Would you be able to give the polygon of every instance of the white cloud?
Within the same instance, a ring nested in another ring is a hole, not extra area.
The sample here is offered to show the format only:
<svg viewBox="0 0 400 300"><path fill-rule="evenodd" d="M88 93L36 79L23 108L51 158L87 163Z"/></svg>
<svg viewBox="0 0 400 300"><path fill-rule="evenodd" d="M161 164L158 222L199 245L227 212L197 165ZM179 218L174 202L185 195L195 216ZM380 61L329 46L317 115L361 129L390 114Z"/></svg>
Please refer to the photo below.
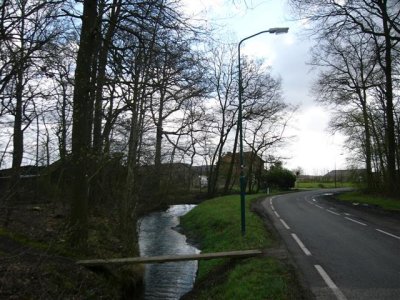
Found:
<svg viewBox="0 0 400 300"><path fill-rule="evenodd" d="M284 155L290 159L285 163L288 168L293 169L300 166L304 170L306 174L314 174L321 175L327 171L332 170L336 167L343 170L346 166L345 160L347 155L343 155L342 145L344 141L344 137L338 133L334 135L329 133L326 128L332 115L321 107L313 106L299 112L294 122L295 126L289 128L287 134L297 136L288 148L284 149Z"/></svg>
<svg viewBox="0 0 400 300"><path fill-rule="evenodd" d="M258 40L250 41L243 45L242 43L241 49L242 53L248 56L256 58L263 58L267 61L265 62L269 65L272 65L273 61L275 60L276 54L273 50L266 42L261 39Z"/></svg>
<svg viewBox="0 0 400 300"><path fill-rule="evenodd" d="M184 8L184 12L190 15L206 14L211 12L216 13L214 12L219 11L223 8L223 4L224 0L194 0L196 1L190 0L182 0L183 8Z"/></svg>

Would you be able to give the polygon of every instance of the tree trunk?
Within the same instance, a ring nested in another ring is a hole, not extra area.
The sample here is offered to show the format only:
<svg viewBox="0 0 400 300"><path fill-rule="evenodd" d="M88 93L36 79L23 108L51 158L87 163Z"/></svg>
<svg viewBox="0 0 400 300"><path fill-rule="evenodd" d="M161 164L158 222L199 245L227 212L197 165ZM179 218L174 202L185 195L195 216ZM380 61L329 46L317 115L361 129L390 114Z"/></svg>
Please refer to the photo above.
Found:
<svg viewBox="0 0 400 300"><path fill-rule="evenodd" d="M108 108L108 112L105 119L106 119L102 133L103 147L103 153L105 156L109 156L110 152L110 142L111 144L110 137L111 133L116 120L120 112L124 111L121 109L117 111L114 111L114 99L115 91L116 87L114 82L111 88L110 100L109 103Z"/></svg>
<svg viewBox="0 0 400 300"><path fill-rule="evenodd" d="M22 42L21 49L21 60L18 69L16 77L15 92L15 101L16 99L13 132L13 141L12 164L12 169L11 176L10 180L8 184L8 191L5 199L6 213L5 225L7 226L9 222L12 213L11 206L11 202L15 202L19 200L20 194L20 185L21 167L23 156L23 132L22 128L23 108L23 80L24 68L22 59L23 53L22 49L24 49Z"/></svg>
<svg viewBox="0 0 400 300"><path fill-rule="evenodd" d="M369 119L366 100L367 98L366 92L366 88L363 87L362 91L362 95L359 91L359 96L361 101L363 117L364 128L365 144L365 148L366 170L366 177L367 189L369 190L373 190L375 189L375 185L373 181L372 166L372 160L371 141L371 137Z"/></svg>
<svg viewBox="0 0 400 300"><path fill-rule="evenodd" d="M121 234L125 252L130 253L138 253L138 244L136 228L137 220L139 199L138 182L138 169L137 165L138 157L138 146L140 138L138 106L137 103L137 90L138 86L136 84L134 94L135 94L132 106L132 112L129 141L128 158L127 165L128 169L125 193L121 200L120 209L120 232Z"/></svg>
<svg viewBox="0 0 400 300"><path fill-rule="evenodd" d="M383 19L382 19L385 38L385 64L384 68L385 76L385 87L386 109L387 126L386 131L386 141L388 150L387 161L387 192L394 196L398 195L400 187L397 181L396 162L396 155L395 157L396 150L395 127L394 118L393 95L392 65L392 44L390 34L390 30L388 26L389 19L387 14L386 1L381 2Z"/></svg>
<svg viewBox="0 0 400 300"><path fill-rule="evenodd" d="M63 92L62 97L61 118L60 131L61 131L59 139L59 149L60 159L63 164L65 161L66 156L67 152L66 148L67 140L67 115L66 111L67 107L67 94L65 86L63 82L62 85Z"/></svg>
<svg viewBox="0 0 400 300"><path fill-rule="evenodd" d="M101 45L99 53L98 65L97 68L98 68L96 82L95 100L94 109L93 132L93 150L96 155L100 155L102 151L103 142L102 135L102 119L103 111L102 107L103 93L103 87L105 83L106 76L106 72L107 60L109 49L116 26L121 6L121 0L114 0L112 6L112 10L111 15L109 21L109 26L106 33Z"/></svg>
<svg viewBox="0 0 400 300"><path fill-rule="evenodd" d="M161 196L161 185L162 169L161 171L162 165L162 160L161 156L163 132L163 119L164 99L165 93L161 90L160 97L160 106L158 112L156 127L156 139L155 146L154 169L154 179L153 186L154 192L152 196L156 198Z"/></svg>
<svg viewBox="0 0 400 300"><path fill-rule="evenodd" d="M250 157L250 161L247 163L249 163L248 168L247 180L248 188L248 192L250 195L253 191L253 167L255 155L255 154L252 150Z"/></svg>
<svg viewBox="0 0 400 300"><path fill-rule="evenodd" d="M224 194L227 194L230 189L231 182L233 171L233 170L235 163L236 154L238 141L239 132L240 131L236 130L235 138L233 148L232 157L231 162L230 162L228 171L227 176L225 183L224 190Z"/></svg>
<svg viewBox="0 0 400 300"><path fill-rule="evenodd" d="M8 224L11 214L10 202L18 201L19 197L19 187L21 171L20 169L23 157L23 132L22 128L23 108L24 70L25 64L24 62L25 40L21 37L21 46L18 54L19 56L19 63L17 63L17 72L15 76L15 100L16 102L15 107L13 131L13 145L11 178L8 184L8 191L5 198L6 214L5 225ZM21 10L21 29L20 36L24 38L25 32L25 5L23 2Z"/></svg>
<svg viewBox="0 0 400 300"><path fill-rule="evenodd" d="M18 201L20 196L20 186L21 166L23 155L23 138L22 123L23 107L22 103L23 99L23 72L22 67L18 72L16 82L16 100L14 121L13 132L13 143L12 164L12 168L11 177L8 186L7 193L5 197L6 219L5 217L4 225L7 226L10 220L12 212L11 203L14 203Z"/></svg>
<svg viewBox="0 0 400 300"><path fill-rule="evenodd" d="M90 145L91 130L90 121L92 113L92 109L90 96L91 88L91 78L92 72L91 68L93 60L94 50L92 46L95 42L96 36L95 32L97 15L97 0L84 0L83 9L81 36L77 59L75 74L75 86L73 98L73 117L72 140L72 187L73 191L71 205L71 213L70 217L71 235L70 239L71 245L84 248L86 245L88 233L88 164Z"/></svg>
<svg viewBox="0 0 400 300"><path fill-rule="evenodd" d="M382 177L384 180L385 176L386 178L384 157L386 156L386 150L382 142L384 139L381 134L380 136L381 131L379 130L378 130L372 115L370 115L370 119L369 123L371 126L371 130L372 136L371 136L374 140L374 149L376 164L376 170L377 176L375 176L374 181L375 179L375 184L379 186L379 188L383 186L384 186L384 182L382 182ZM382 176L378 176L380 172Z"/></svg>
<svg viewBox="0 0 400 300"><path fill-rule="evenodd" d="M222 139L223 134L222 136L221 134L220 142L215 153L214 153L212 161L210 166L210 170L208 182L208 196L214 196L217 190L217 185L219 174L219 170L221 161L223 145L224 143Z"/></svg>
<svg viewBox="0 0 400 300"><path fill-rule="evenodd" d="M225 126L225 119L223 116L223 121L221 126L222 130L220 134L219 143L219 144L215 153L211 164L211 168L212 172L210 173L209 186L209 196L213 196L218 189L218 181L221 164L223 150L227 137L229 133L229 129L226 133L224 130Z"/></svg>
<svg viewBox="0 0 400 300"><path fill-rule="evenodd" d="M13 146L12 165L13 173L17 174L19 180L19 170L22 162L23 154L23 133L22 129L23 101L23 70L21 69L18 73L16 83L16 99L15 112L13 134Z"/></svg>

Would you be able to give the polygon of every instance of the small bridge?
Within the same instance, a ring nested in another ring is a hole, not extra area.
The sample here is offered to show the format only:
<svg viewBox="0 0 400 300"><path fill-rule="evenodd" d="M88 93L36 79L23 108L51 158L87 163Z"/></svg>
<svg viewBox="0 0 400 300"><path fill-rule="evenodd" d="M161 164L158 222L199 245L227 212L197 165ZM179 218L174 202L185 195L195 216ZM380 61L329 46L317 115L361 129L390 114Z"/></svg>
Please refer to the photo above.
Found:
<svg viewBox="0 0 400 300"><path fill-rule="evenodd" d="M182 261L201 260L206 260L220 258L244 258L258 256L267 254L263 251L259 250L242 250L240 251L219 252L213 253L194 254L186 255L169 255L146 257L117 258L113 259L104 259L82 260L75 262L78 264L87 267L91 267L110 264L116 265L129 264L145 264L162 263Z"/></svg>

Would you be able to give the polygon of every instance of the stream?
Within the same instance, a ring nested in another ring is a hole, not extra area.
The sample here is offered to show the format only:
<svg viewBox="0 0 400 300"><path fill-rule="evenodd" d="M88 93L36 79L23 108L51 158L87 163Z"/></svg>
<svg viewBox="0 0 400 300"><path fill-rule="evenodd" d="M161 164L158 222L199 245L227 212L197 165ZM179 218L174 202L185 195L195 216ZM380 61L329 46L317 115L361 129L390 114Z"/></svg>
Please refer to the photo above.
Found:
<svg viewBox="0 0 400 300"><path fill-rule="evenodd" d="M195 207L195 205L175 205L164 211L151 213L140 219L139 234L139 245L141 256L153 256L173 254L191 254L200 252L198 249L188 244L185 236L173 229L179 225L179 217L185 214ZM178 299L193 288L195 278L197 270L197 261L187 261L183 262L174 262L159 264L146 264L144 283L145 283L144 299Z"/></svg>

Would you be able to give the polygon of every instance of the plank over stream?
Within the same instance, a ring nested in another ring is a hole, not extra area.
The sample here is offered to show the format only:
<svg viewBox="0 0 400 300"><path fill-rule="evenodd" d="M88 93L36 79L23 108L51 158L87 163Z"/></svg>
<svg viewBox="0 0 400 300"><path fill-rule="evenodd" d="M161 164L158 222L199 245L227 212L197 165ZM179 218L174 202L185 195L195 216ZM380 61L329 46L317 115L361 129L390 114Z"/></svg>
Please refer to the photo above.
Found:
<svg viewBox="0 0 400 300"><path fill-rule="evenodd" d="M212 253L193 254L187 255L169 255L146 257L136 257L124 258L106 259L102 259L82 260L75 262L78 264L84 266L92 266L112 264L122 265L123 264L136 264L159 263L174 262L179 261L202 260L206 260L220 258L241 258L257 256L265 254L262 250L243 250L239 251L220 252Z"/></svg>

